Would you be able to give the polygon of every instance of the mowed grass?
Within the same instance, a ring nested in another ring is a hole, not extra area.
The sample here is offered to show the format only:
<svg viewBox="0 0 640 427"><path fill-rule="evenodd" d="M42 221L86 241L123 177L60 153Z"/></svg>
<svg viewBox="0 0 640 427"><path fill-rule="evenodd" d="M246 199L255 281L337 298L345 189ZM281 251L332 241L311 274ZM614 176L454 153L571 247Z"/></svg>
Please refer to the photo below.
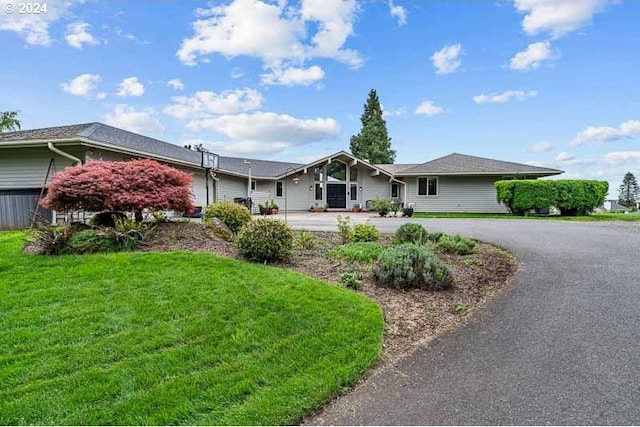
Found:
<svg viewBox="0 0 640 427"><path fill-rule="evenodd" d="M131 253L53 257L22 255L23 233L0 233L0 412L0 424L45 424L49 425L168 424L292 424L352 383L378 360L384 319L378 305L358 295L293 272L200 253Z"/></svg>
<svg viewBox="0 0 640 427"><path fill-rule="evenodd" d="M600 214L596 213L585 216L570 216L548 215L534 215L520 216L508 214L491 214L481 213L459 212L444 213L430 212L432 213L415 212L412 217L419 218L459 218L482 219L528 219L551 220L573 221L582 222L615 221L640 221L640 214L634 213L627 214L609 213Z"/></svg>

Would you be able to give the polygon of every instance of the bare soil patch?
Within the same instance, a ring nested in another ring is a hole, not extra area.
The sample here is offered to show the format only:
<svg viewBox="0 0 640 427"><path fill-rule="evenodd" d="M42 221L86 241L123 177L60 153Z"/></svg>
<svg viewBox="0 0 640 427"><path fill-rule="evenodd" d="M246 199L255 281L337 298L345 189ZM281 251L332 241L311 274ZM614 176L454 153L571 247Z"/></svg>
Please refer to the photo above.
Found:
<svg viewBox="0 0 640 427"><path fill-rule="evenodd" d="M437 292L418 290L405 291L376 286L373 276L374 263L353 262L329 256L330 251L343 243L336 233L314 232L318 245L312 250L295 250L290 259L276 264L277 267L287 268L341 287L340 274L358 269L363 273L363 285L359 292L377 302L382 308L386 322L382 364L396 361L417 347L461 323L480 307L493 295L507 285L517 270L517 262L508 252L488 244L478 243L475 253L468 256L438 253L438 257L452 267L455 280L451 289ZM141 251L172 251L176 250L212 252L219 255L238 258L239 254L234 245L215 236L202 225L193 223L170 223L159 225L151 232ZM384 245L391 244L393 236L383 234L380 241Z"/></svg>

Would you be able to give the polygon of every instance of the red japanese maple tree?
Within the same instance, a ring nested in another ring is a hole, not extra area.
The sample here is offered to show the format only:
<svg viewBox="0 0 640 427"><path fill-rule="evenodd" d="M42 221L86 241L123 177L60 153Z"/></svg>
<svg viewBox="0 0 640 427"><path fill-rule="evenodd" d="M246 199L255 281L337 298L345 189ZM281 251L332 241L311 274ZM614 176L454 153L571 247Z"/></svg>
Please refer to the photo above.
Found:
<svg viewBox="0 0 640 427"><path fill-rule="evenodd" d="M46 208L60 210L115 211L128 212L146 209L157 210L174 210L189 213L193 212L194 206L191 197L191 189L192 175L169 166L163 165L153 160L145 159L117 162L95 161L79 166L69 167L54 176L47 188L47 193L40 203Z"/></svg>

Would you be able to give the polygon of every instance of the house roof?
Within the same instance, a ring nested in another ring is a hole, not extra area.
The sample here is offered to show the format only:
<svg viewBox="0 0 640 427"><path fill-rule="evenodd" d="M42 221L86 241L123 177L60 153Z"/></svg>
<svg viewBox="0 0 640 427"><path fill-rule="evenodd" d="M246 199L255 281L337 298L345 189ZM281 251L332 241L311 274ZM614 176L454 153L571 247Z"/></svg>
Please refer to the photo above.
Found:
<svg viewBox="0 0 640 427"><path fill-rule="evenodd" d="M411 167L397 171L395 174L400 176L413 175L463 175L482 174L486 175L491 174L520 174L544 176L559 174L564 172L560 170L540 167L517 163L491 159L456 153L453 153L446 156Z"/></svg>
<svg viewBox="0 0 640 427"><path fill-rule="evenodd" d="M245 160L251 162L252 176L259 177L276 177L285 174L288 169L297 169L304 166L303 164L286 162L272 161L233 157L219 156L219 170L233 172L238 174L247 175L248 173L248 169L244 163Z"/></svg>
<svg viewBox="0 0 640 427"><path fill-rule="evenodd" d="M630 210L625 206L620 204L619 204L617 200L607 200L610 204L610 210L622 211L625 212Z"/></svg>
<svg viewBox="0 0 640 427"><path fill-rule="evenodd" d="M401 171L420 165L416 163L413 164L376 164L376 166L390 173L396 175Z"/></svg>

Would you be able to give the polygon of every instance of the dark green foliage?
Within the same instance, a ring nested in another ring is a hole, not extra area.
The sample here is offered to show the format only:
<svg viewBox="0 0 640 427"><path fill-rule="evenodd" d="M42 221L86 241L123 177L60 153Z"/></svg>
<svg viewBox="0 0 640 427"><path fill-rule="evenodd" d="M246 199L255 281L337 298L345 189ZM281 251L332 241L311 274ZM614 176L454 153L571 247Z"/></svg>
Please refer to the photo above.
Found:
<svg viewBox="0 0 640 427"><path fill-rule="evenodd" d="M17 118L19 111L0 111L0 132L7 131L15 131L20 130L21 126L21 121Z"/></svg>
<svg viewBox="0 0 640 427"><path fill-rule="evenodd" d="M476 245L476 241L457 235L453 235L443 234L436 243L438 247L446 252L453 253L461 255L465 255L473 253Z"/></svg>
<svg viewBox="0 0 640 427"><path fill-rule="evenodd" d="M386 126L386 122L383 117L383 112L376 92L373 88L369 93L361 119L362 127L360 133L351 137L350 144L351 153L358 158L363 159L373 164L389 164L394 163L396 152L391 149L391 138L389 138Z"/></svg>
<svg viewBox="0 0 640 427"><path fill-rule="evenodd" d="M279 260L288 257L292 249L293 243L293 234L288 225L281 221L264 218L261 218L254 221L250 221L242 227L236 239L237 246L241 254L247 259L260 262L269 262Z"/></svg>
<svg viewBox="0 0 640 427"><path fill-rule="evenodd" d="M111 211L105 211L107 212L102 212L95 215L91 218L90 223L91 227L109 227L114 228L117 220L127 220L127 215L121 212Z"/></svg>
<svg viewBox="0 0 640 427"><path fill-rule="evenodd" d="M114 236L94 229L87 229L73 234L64 250L65 253L74 254L80 254L102 252L116 252L122 250L122 246Z"/></svg>
<svg viewBox="0 0 640 427"><path fill-rule="evenodd" d="M625 174L622 183L619 188L619 196L618 203L629 208L635 207L637 202L640 198L640 188L634 175L630 171Z"/></svg>
<svg viewBox="0 0 640 427"><path fill-rule="evenodd" d="M386 216L389 212L389 211L393 210L395 205L393 201L389 199L382 199L376 196L376 197L372 202L371 206L372 210L376 211L382 216Z"/></svg>
<svg viewBox="0 0 640 427"><path fill-rule="evenodd" d="M415 223L403 223L397 230L395 236L395 241L397 244L408 243L414 243L418 244L422 243L427 239L428 233L422 225Z"/></svg>
<svg viewBox="0 0 640 427"><path fill-rule="evenodd" d="M378 243L372 242L352 242L334 249L331 253L331 256L343 258L350 261L357 261L368 262L377 260L384 249Z"/></svg>
<svg viewBox="0 0 640 427"><path fill-rule="evenodd" d="M203 216L205 224L209 219L214 217L219 219L225 223L234 233L238 233L243 225L249 223L252 219L251 213L247 207L241 204L226 201L222 201L211 204L206 208Z"/></svg>
<svg viewBox="0 0 640 427"><path fill-rule="evenodd" d="M430 290L440 290L448 288L453 282L453 277L449 267L438 259L433 252L424 246L411 243L406 243L401 245L389 248L382 253L378 261L374 274L376 281L379 285L402 289L416 288Z"/></svg>
<svg viewBox="0 0 640 427"><path fill-rule="evenodd" d="M497 201L505 204L514 215L523 215L533 209L542 209L554 206L560 210L562 215L588 215L594 209L602 204L608 190L608 183L603 181L583 180L509 180L507 181L497 181L495 185Z"/></svg>
<svg viewBox="0 0 640 427"><path fill-rule="evenodd" d="M352 242L375 242L379 240L380 235L377 229L374 225L364 224L358 224L353 227L352 236Z"/></svg>
<svg viewBox="0 0 640 427"><path fill-rule="evenodd" d="M426 236L429 242L437 243L440 240L442 236L446 235L446 233L439 231L431 232L427 231L427 235Z"/></svg>

